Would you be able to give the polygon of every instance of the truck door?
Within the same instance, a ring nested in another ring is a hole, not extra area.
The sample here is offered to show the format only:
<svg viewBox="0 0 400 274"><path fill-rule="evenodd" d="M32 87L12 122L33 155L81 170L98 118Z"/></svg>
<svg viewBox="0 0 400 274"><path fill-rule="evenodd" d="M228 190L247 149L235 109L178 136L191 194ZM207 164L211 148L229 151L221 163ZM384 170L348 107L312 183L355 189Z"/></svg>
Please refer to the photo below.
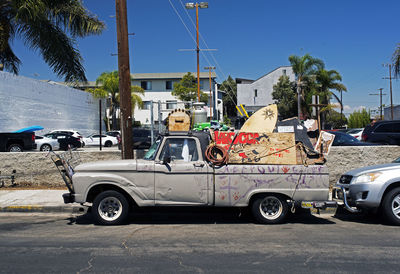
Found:
<svg viewBox="0 0 400 274"><path fill-rule="evenodd" d="M203 160L200 147L199 141L195 138L183 136L178 136L174 137L169 137L164 139L163 147L155 163L155 203L159 205L195 205L208 204L208 193L209 187L207 171L208 167Z"/></svg>

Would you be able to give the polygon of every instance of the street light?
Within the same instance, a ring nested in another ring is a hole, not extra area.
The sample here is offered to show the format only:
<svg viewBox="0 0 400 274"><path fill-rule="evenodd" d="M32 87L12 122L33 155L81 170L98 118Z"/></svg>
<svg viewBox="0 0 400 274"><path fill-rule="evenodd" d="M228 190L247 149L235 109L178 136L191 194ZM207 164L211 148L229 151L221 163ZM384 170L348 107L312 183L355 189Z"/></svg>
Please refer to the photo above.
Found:
<svg viewBox="0 0 400 274"><path fill-rule="evenodd" d="M199 29L198 8L208 8L208 3L206 2L201 2L199 3L195 2L197 3L186 3L185 6L188 9L196 9L196 43L197 63L197 88L198 102L200 102L200 77L199 58L199 51L200 53L199 44Z"/></svg>

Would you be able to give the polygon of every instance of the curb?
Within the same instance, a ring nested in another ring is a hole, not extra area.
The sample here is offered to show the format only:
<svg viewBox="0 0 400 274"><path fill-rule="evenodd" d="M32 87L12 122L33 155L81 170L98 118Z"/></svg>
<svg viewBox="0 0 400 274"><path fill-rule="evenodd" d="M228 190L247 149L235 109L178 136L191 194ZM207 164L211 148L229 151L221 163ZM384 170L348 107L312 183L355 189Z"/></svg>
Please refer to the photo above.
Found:
<svg viewBox="0 0 400 274"><path fill-rule="evenodd" d="M12 206L0 207L0 212L35 212L50 213L54 212L55 213L82 213L86 212L86 208L85 207L77 206L46 206L28 205L24 205L22 206Z"/></svg>

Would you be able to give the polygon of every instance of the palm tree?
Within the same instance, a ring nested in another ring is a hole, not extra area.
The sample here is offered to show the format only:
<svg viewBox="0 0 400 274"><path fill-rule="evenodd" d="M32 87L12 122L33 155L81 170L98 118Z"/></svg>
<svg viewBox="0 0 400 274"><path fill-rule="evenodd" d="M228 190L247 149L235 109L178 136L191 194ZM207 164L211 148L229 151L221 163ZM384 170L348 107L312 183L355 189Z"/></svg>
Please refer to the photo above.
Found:
<svg viewBox="0 0 400 274"><path fill-rule="evenodd" d="M317 92L315 94L319 96L321 104L326 104L327 106L321 109L322 113L330 111L334 107L330 103L330 98L333 96L339 102L341 109L341 114L343 111L343 105L341 100L336 94L331 91L335 90L339 92L347 91L346 85L339 83L342 79L341 75L335 70L328 70L322 69L317 71L316 78ZM325 114L323 114L322 120L325 121Z"/></svg>
<svg viewBox="0 0 400 274"><path fill-rule="evenodd" d="M321 104L329 104L329 99L333 96L340 104L343 111L343 107L342 102L338 96L331 91L335 90L339 92L343 91L347 91L346 85L339 83L342 79L341 75L335 70L328 70L322 69L317 72L316 76L316 80L318 87L318 91L317 95L319 95L321 99Z"/></svg>
<svg viewBox="0 0 400 274"><path fill-rule="evenodd" d="M17 37L22 39L26 46L34 50L38 50L45 61L59 77L64 77L66 82L79 81L86 82L85 70L82 64L82 58L75 45L76 38L81 38L89 35L100 34L105 26L96 16L87 11L80 0L0 0L0 64L3 64L5 69L17 74L21 63L20 59L16 56L12 49L10 44L13 39Z"/></svg>
<svg viewBox="0 0 400 274"><path fill-rule="evenodd" d="M119 94L119 75L117 70L112 72L103 72L96 80L96 88L91 89L87 89L88 92L92 93L94 97L99 98L110 98L110 111L112 114L112 129L115 130L117 122L116 121L116 111L119 106L120 99ZM131 101L132 109L133 111L137 105L140 109L144 103L139 95L144 95L144 89L138 86L131 86ZM110 131L110 124L107 118L107 127Z"/></svg>
<svg viewBox="0 0 400 274"><path fill-rule="evenodd" d="M317 71L324 68L324 62L319 59L311 57L308 53L303 56L299 56L293 55L289 56L289 61L291 64L293 71L296 76L297 89L298 97L298 108L299 120L302 113L308 113L309 111L306 105L306 98L307 96L306 91L310 91L307 93L311 93L314 89L313 83L316 82L312 79L314 78Z"/></svg>

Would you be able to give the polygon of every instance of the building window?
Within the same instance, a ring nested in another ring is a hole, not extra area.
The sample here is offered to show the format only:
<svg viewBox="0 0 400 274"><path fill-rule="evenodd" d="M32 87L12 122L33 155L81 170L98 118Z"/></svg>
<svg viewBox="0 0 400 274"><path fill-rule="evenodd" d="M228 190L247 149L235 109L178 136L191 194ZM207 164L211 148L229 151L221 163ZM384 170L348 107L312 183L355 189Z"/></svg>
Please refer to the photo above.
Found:
<svg viewBox="0 0 400 274"><path fill-rule="evenodd" d="M283 75L286 75L286 69L283 69L282 73L283 71Z"/></svg>
<svg viewBox="0 0 400 274"><path fill-rule="evenodd" d="M256 88L255 90L254 88L254 97L257 97L257 93L258 93Z"/></svg>
<svg viewBox="0 0 400 274"><path fill-rule="evenodd" d="M203 90L204 88L204 83L201 79L200 81L200 89Z"/></svg>
<svg viewBox="0 0 400 274"><path fill-rule="evenodd" d="M165 85L166 90L172 90L173 88L173 82L171 81L166 81L166 87Z"/></svg>
<svg viewBox="0 0 400 274"><path fill-rule="evenodd" d="M175 101L166 101L166 109L176 109L177 107L177 101L173 100Z"/></svg>
<svg viewBox="0 0 400 274"><path fill-rule="evenodd" d="M153 102L149 101L143 101L143 108L141 109L146 109L150 110L151 108L151 103Z"/></svg>
<svg viewBox="0 0 400 274"><path fill-rule="evenodd" d="M152 88L152 82L150 81L141 81L141 88L143 88L145 90L151 90Z"/></svg>

